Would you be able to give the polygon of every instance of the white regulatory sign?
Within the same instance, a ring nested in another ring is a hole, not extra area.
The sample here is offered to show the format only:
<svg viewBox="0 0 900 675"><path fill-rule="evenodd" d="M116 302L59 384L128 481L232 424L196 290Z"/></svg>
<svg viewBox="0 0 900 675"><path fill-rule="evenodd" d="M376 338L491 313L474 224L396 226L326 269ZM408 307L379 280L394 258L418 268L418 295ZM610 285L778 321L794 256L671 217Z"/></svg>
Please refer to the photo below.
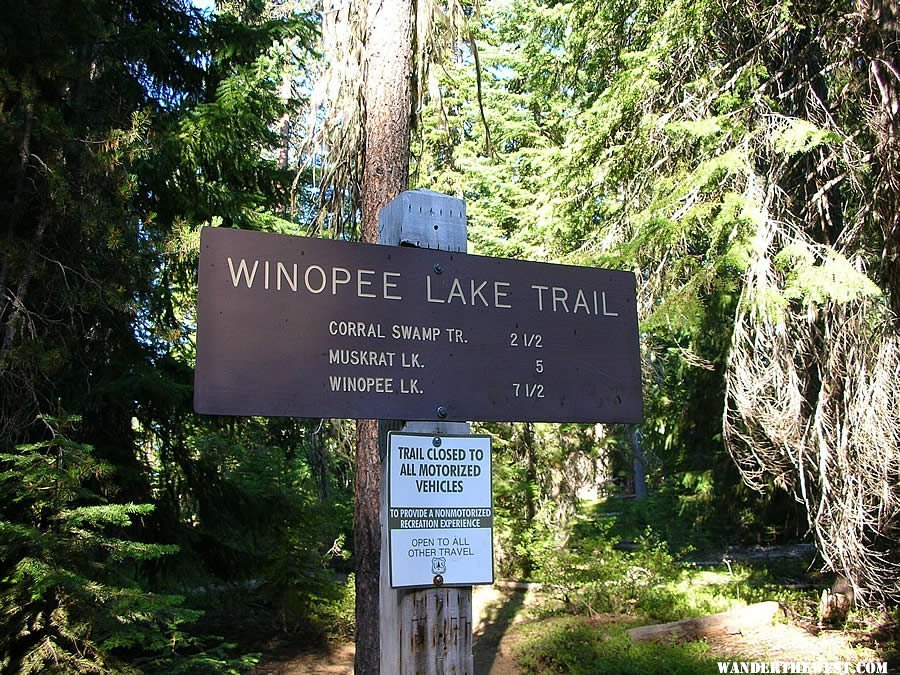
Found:
<svg viewBox="0 0 900 675"><path fill-rule="evenodd" d="M491 482L491 440L487 435L440 436L399 432L389 432L387 463L388 520L391 586L395 588L419 586L493 584L493 547L492 534L493 516Z"/></svg>

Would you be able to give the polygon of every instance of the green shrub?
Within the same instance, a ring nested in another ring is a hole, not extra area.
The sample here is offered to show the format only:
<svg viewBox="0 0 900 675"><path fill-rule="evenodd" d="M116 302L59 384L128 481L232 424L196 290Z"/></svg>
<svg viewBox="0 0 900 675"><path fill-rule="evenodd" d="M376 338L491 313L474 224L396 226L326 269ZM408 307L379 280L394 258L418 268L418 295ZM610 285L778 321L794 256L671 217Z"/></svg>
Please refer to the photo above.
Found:
<svg viewBox="0 0 900 675"><path fill-rule="evenodd" d="M649 529L637 543L637 549L633 551L622 551L615 548L613 540L608 537L608 525L601 525L599 534L570 541L568 548L561 551L540 551L538 578L544 583L544 589L550 596L562 601L570 610L577 613L626 612L643 603L651 601L654 594L679 576L683 568L668 551L666 545L654 538Z"/></svg>
<svg viewBox="0 0 900 675"><path fill-rule="evenodd" d="M710 657L707 644L696 642L680 645L665 645L649 643L632 643L626 632L626 626L594 626L583 618L569 618L553 623L542 622L522 630L523 638L514 651L522 673L564 673L574 675L596 675L607 673L626 675L692 675L699 672L716 672L715 659Z"/></svg>
<svg viewBox="0 0 900 675"><path fill-rule="evenodd" d="M355 632L355 575L351 573L342 587L334 600L322 604L319 610L318 617L325 625L329 637L338 640L352 640Z"/></svg>

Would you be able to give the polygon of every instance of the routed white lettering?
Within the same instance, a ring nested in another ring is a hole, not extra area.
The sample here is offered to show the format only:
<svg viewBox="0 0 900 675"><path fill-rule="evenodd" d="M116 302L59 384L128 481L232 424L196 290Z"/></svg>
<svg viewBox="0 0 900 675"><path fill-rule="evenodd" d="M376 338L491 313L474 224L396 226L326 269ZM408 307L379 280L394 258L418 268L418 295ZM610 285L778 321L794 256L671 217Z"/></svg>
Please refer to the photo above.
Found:
<svg viewBox="0 0 900 675"><path fill-rule="evenodd" d="M294 262L285 262L280 260L238 259L228 256L226 260L232 285L236 288L243 284L249 289L253 288L259 274L264 290L289 290L295 293L302 289L314 295L322 294L329 291L332 296L338 295L345 286L350 293L355 292L358 297L391 300L403 300L399 290L402 273L367 269L354 270L344 267L326 267L316 264L303 267ZM445 302L444 300L432 299L433 302Z"/></svg>
<svg viewBox="0 0 900 675"><path fill-rule="evenodd" d="M306 270L304 276L304 282L308 291L314 294L322 293L327 286L327 276L323 268L317 265L311 265ZM315 270L320 275L320 285L315 289L311 284L310 274Z"/></svg>
<svg viewBox="0 0 900 675"><path fill-rule="evenodd" d="M343 376L332 376L329 376L329 383L331 391L335 392L394 393L394 383L393 378L387 377Z"/></svg>
<svg viewBox="0 0 900 675"><path fill-rule="evenodd" d="M569 310L567 304L568 292L565 288L557 287L552 287L553 303L553 311L556 312L558 303L562 305L564 311L568 314Z"/></svg>
<svg viewBox="0 0 900 675"><path fill-rule="evenodd" d="M369 293L363 292L363 286L368 287L372 285L372 282L363 278L363 275L375 275L375 270L358 270L357 275L357 295L360 297L364 297L373 298L378 297L373 293Z"/></svg>
<svg viewBox="0 0 900 675"><path fill-rule="evenodd" d="M580 289L577 291L575 304L573 309L573 313L577 315L579 308L583 308L586 314L590 314L590 310L583 290Z"/></svg>
<svg viewBox="0 0 900 675"><path fill-rule="evenodd" d="M602 298L603 312L603 316L618 316L618 312L609 312L607 308L606 299L606 295L605 291L601 293Z"/></svg>
<svg viewBox="0 0 900 675"><path fill-rule="evenodd" d="M475 284L475 280L471 280L471 296L470 294L471 303L469 304L475 305L475 301L476 297L479 298L485 307L489 306L488 302L481 292L488 283L487 281L483 281L476 289Z"/></svg>
<svg viewBox="0 0 900 675"><path fill-rule="evenodd" d="M332 269L332 295L337 295L337 286L347 284L350 282L352 276L349 270L342 268L336 268L338 267ZM337 277L339 273L343 274L342 278Z"/></svg>
<svg viewBox="0 0 900 675"><path fill-rule="evenodd" d="M402 300L402 297L398 295L389 295L389 289L397 288L397 284L389 281L388 277L400 277L400 273L384 272L383 277L383 298L389 300Z"/></svg>
<svg viewBox="0 0 900 675"><path fill-rule="evenodd" d="M238 286L240 277L243 276L248 289L251 288L253 283L258 266L258 260L254 260L252 271L248 273L247 263L243 257L240 261L237 272L235 272L233 261L231 257L228 257L227 259L234 287Z"/></svg>
<svg viewBox="0 0 900 675"><path fill-rule="evenodd" d="M432 297L431 277L427 275L426 279L427 301L431 303L438 303L442 304L446 301L440 298L436 298Z"/></svg>
<svg viewBox="0 0 900 675"><path fill-rule="evenodd" d="M455 296L460 299L463 305L467 304L466 303L465 296L464 294L458 278L454 278L452 283L450 292L447 299L447 304L451 304Z"/></svg>
<svg viewBox="0 0 900 675"><path fill-rule="evenodd" d="M607 305L606 291L575 289L568 289L564 287L549 286L534 284L530 287L535 290L537 294L538 311L551 310L557 312L577 314L582 310L586 315L616 317L620 316L618 312L610 311Z"/></svg>
<svg viewBox="0 0 900 675"><path fill-rule="evenodd" d="M501 303L499 299L508 297L508 293L500 290L501 286L508 289L511 283L498 281L494 283L494 305L498 308L511 308L511 305Z"/></svg>
<svg viewBox="0 0 900 675"><path fill-rule="evenodd" d="M540 285L532 285L531 288L538 291L538 307L539 311L543 311L543 291L549 290L549 287Z"/></svg>
<svg viewBox="0 0 900 675"><path fill-rule="evenodd" d="M278 261L277 268L277 279L276 286L277 290L281 291L281 285L282 275L292 291L297 292L297 283L298 267L296 263L293 264L292 269L292 276L288 276L288 271L284 264Z"/></svg>

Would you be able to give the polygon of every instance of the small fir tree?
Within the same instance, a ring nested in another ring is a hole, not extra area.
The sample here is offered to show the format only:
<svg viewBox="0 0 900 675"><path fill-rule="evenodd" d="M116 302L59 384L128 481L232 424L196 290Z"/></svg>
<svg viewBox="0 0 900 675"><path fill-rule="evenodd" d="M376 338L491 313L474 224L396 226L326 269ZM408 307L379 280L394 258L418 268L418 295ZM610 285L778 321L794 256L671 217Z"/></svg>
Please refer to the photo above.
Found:
<svg viewBox="0 0 900 675"><path fill-rule="evenodd" d="M44 441L19 446L14 453L0 454L0 575L0 667L11 672L141 672L136 662L128 663L135 649L153 656L142 661L153 670L191 670L191 659L179 655L180 649L197 654L180 627L199 618L200 612L183 608L181 596L154 594L143 589L136 579L140 562L154 560L178 550L176 546L132 540L127 532L133 521L153 511L151 504L111 503L101 495L112 468L95 457L90 446L71 439L69 429L78 418L42 418L49 433ZM218 666L227 667L229 663L218 659Z"/></svg>

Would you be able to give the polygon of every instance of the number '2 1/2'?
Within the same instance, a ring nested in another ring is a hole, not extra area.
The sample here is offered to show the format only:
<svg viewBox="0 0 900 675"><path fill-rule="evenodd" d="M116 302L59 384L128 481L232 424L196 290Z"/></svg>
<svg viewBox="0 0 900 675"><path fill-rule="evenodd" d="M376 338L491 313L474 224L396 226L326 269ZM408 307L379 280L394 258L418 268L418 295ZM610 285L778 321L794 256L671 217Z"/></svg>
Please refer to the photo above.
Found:
<svg viewBox="0 0 900 675"><path fill-rule="evenodd" d="M518 333L511 333L509 345L512 347L542 348L542 334Z"/></svg>

